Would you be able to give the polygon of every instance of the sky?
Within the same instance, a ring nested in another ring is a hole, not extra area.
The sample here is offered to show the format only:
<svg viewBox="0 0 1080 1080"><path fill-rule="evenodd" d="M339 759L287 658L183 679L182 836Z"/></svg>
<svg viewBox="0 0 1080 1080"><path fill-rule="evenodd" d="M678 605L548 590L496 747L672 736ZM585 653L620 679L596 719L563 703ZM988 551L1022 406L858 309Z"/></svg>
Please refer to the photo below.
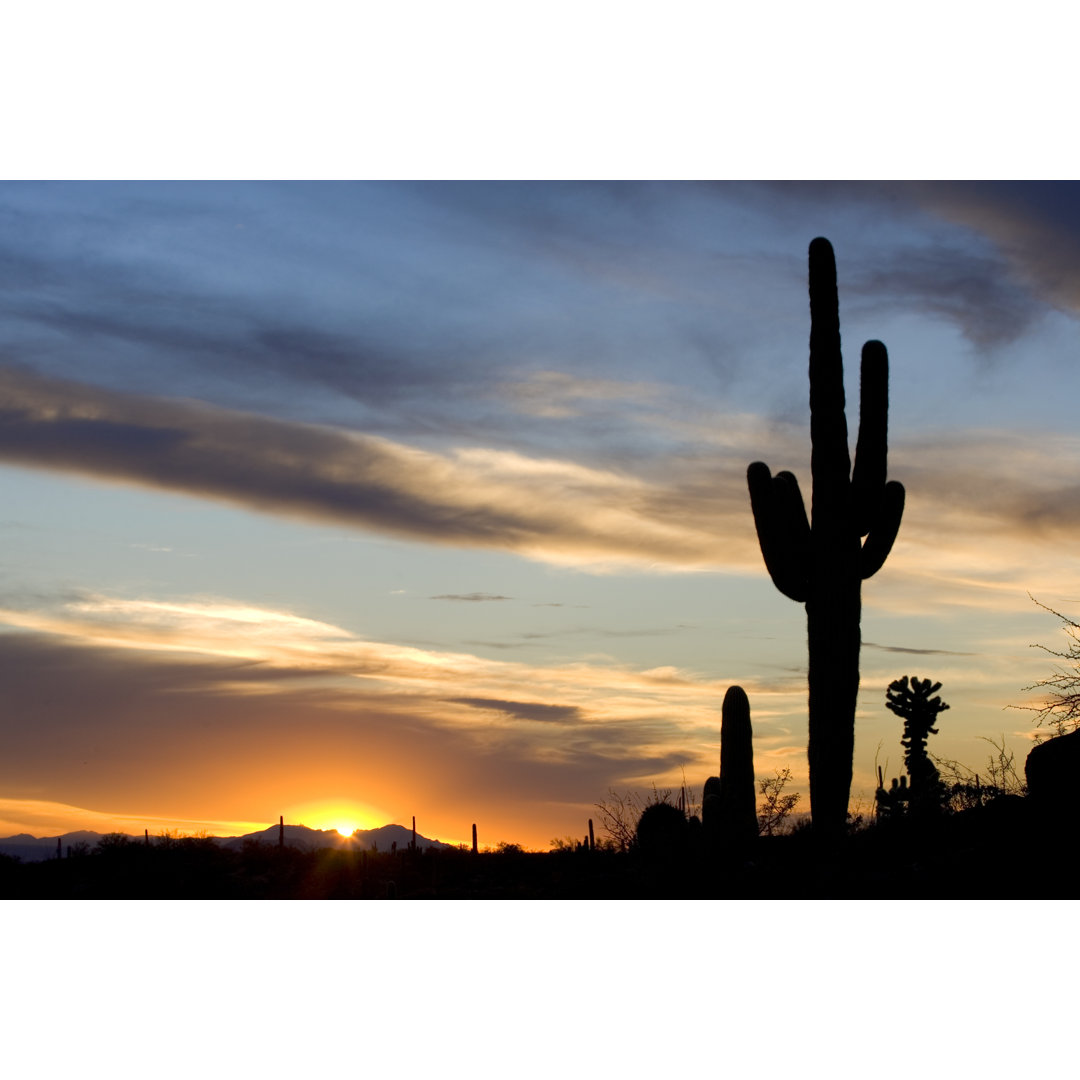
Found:
<svg viewBox="0 0 1080 1080"><path fill-rule="evenodd" d="M752 460L793 471L809 493L807 244L821 234L835 246L852 445L857 424L858 352L865 339L883 339L890 353L889 475L908 490L903 524L888 562L863 588L861 679L852 789L854 809L871 810L878 763L890 777L902 771L901 721L885 708L885 686L903 674L936 679L949 706L928 749L980 772L1002 737L1020 766L1035 734L1028 686L1051 673L1051 658L1031 644L1064 645L1058 622L1031 599L1080 617L1080 441L1074 431L1080 298L1080 184L1013 182L85 182L0 182L0 675L7 699L0 730L0 834L179 829L233 835L285 820L320 828L415 822L422 835L452 842L515 842L545 850L553 837L582 836L609 791L700 788L719 769L720 703L731 684L750 696L758 779L787 768L807 810L805 611L773 588L758 548L744 475Z"/></svg>

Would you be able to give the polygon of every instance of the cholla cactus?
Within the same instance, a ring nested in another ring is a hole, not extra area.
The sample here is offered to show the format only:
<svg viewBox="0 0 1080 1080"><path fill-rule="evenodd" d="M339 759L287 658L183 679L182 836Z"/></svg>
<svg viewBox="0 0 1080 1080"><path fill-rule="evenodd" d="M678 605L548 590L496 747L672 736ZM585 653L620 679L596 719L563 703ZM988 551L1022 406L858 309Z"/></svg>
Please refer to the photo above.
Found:
<svg viewBox="0 0 1080 1080"><path fill-rule="evenodd" d="M938 733L933 725L939 713L950 707L937 696L931 697L942 687L940 682L934 683L928 678L923 680L913 677L904 676L890 684L887 690L887 708L904 719L904 732L901 742L905 749L904 762L911 780L910 797L913 809L924 810L941 808L942 794L939 773L926 751L927 736Z"/></svg>

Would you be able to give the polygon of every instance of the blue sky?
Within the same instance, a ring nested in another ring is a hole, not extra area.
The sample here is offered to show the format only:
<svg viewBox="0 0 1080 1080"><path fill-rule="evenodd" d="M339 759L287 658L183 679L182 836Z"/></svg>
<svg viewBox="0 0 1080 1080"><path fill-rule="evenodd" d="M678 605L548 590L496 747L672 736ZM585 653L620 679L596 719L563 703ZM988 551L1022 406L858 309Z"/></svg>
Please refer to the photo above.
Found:
<svg viewBox="0 0 1080 1080"><path fill-rule="evenodd" d="M425 835L525 842L579 833L609 788L700 785L718 766L719 706L728 685L741 683L751 697L758 776L787 767L805 792L805 615L774 589L760 560L745 485L746 464L760 458L809 482L806 245L825 234L836 248L849 401L857 400L857 350L867 338L884 339L891 357L890 475L908 488L907 511L890 561L864 588L862 676L853 793L870 805L875 760L898 772L900 727L884 706L884 686L902 674L936 677L950 706L930 747L979 769L1002 734L1021 760L1034 733L1022 688L1050 672L1032 641L1053 644L1061 632L1027 595L1074 615L1080 605L1080 571L1072 539L1080 505L1080 445L1074 433L1080 288L1080 188L1074 183L0 183L0 522L7 552L0 581L7 711L0 779L0 833L160 825L221 830L288 817L318 825L348 806L363 825L416 818Z"/></svg>

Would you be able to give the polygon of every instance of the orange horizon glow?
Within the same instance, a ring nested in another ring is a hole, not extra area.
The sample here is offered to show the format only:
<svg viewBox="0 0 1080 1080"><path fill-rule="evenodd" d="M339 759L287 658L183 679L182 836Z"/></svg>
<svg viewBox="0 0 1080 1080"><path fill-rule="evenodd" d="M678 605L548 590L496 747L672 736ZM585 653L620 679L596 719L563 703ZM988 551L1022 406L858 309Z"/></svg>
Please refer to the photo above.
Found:
<svg viewBox="0 0 1080 1080"><path fill-rule="evenodd" d="M301 824L313 829L328 831L336 831L344 837L350 837L355 831L377 828L392 821L392 816L386 814L377 808L354 800L342 798L329 798L286 808L284 815L286 824Z"/></svg>

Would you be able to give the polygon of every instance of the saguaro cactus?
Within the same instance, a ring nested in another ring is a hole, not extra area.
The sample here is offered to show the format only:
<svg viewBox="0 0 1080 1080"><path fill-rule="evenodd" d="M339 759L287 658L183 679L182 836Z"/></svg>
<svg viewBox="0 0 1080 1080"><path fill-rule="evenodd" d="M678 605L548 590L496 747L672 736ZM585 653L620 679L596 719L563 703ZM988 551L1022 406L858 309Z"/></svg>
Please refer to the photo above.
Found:
<svg viewBox="0 0 1080 1080"><path fill-rule="evenodd" d="M786 470L773 477L763 461L749 465L748 484L759 542L772 581L783 594L807 607L809 665L809 754L811 817L818 833L838 835L844 828L851 785L855 711L859 681L861 582L882 567L896 537L904 506L904 486L887 479L888 357L883 343L869 340L862 349L859 429L854 468L849 457L834 252L827 239L817 238L809 246L811 463L813 490L809 521L796 477Z"/></svg>
<svg viewBox="0 0 1080 1080"><path fill-rule="evenodd" d="M740 686L731 686L726 693L722 707L720 776L707 779L703 796L702 817L706 834L714 845L742 844L753 840L758 832L754 775L750 705L745 691Z"/></svg>

